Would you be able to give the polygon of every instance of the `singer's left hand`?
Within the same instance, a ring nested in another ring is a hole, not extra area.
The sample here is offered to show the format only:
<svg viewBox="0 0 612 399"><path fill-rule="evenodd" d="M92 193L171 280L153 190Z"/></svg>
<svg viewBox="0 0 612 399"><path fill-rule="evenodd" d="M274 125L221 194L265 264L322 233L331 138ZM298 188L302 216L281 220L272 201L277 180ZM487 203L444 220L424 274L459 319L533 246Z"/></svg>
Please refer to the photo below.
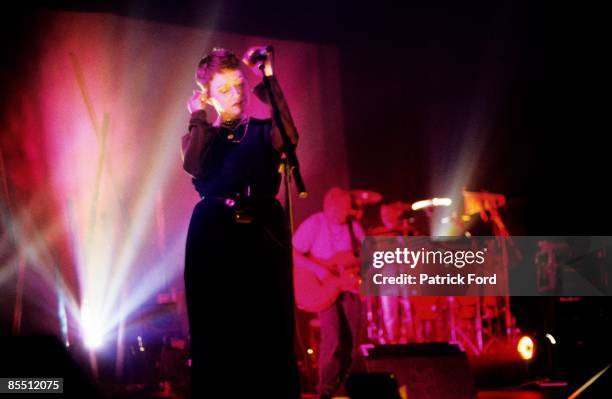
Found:
<svg viewBox="0 0 612 399"><path fill-rule="evenodd" d="M264 75L269 77L274 75L273 66L273 62L274 54L272 51L264 61L260 62L253 65L249 65L254 73L257 74L261 73L260 67L263 63L263 71ZM255 46L249 48L245 53L243 59L248 60L252 54L265 48L265 46Z"/></svg>

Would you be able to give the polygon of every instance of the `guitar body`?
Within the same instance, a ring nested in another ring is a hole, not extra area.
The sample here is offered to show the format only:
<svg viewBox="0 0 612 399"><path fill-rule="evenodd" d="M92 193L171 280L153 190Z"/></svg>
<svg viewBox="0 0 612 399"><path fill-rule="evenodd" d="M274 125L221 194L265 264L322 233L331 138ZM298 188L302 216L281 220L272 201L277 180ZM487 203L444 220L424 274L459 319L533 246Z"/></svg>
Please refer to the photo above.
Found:
<svg viewBox="0 0 612 399"><path fill-rule="evenodd" d="M294 278L295 296L297 307L302 310L309 312L319 312L331 306L336 300L339 294L343 291L358 292L360 283L358 271L359 260L350 250L336 253L332 259L315 261L335 274L324 280L320 280L314 272L304 267L294 267Z"/></svg>

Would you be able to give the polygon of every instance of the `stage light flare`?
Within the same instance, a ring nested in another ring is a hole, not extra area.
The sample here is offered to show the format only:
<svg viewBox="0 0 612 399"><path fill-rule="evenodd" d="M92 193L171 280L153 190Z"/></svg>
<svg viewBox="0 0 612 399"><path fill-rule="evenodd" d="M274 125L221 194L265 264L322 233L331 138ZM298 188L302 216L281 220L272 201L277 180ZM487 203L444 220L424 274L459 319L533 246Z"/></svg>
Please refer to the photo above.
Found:
<svg viewBox="0 0 612 399"><path fill-rule="evenodd" d="M140 353L145 351L145 347L144 347L142 338L141 336L137 336L137 340Z"/></svg>
<svg viewBox="0 0 612 399"><path fill-rule="evenodd" d="M452 204L452 200L449 198L433 198L432 201L433 206L449 206Z"/></svg>
<svg viewBox="0 0 612 399"><path fill-rule="evenodd" d="M442 206L450 206L452 203L452 199L448 198L432 198L434 199L430 199L418 201L412 204L412 210L417 210L433 206L433 207Z"/></svg>
<svg viewBox="0 0 612 399"><path fill-rule="evenodd" d="M100 348L103 343L103 328L101 319L92 314L90 307L85 303L81 308L81 318L80 322L83 336L83 342L86 347L91 350L94 351Z"/></svg>
<svg viewBox="0 0 612 399"><path fill-rule="evenodd" d="M164 213L169 205L159 193L170 193L165 187L177 178L183 178L180 163L177 136L166 132L183 132L186 115L184 107L184 89L178 86L191 84L189 80L168 81L169 86L165 87L163 101L155 102L159 112L151 125L159 134L147 134L146 158L140 155L143 145L134 133L142 130L142 115L132 113L131 103L147 97L158 78L152 70L146 69L144 73L133 63L137 61L129 51L118 54L124 59L109 61L125 66L120 72L118 86L124 88L124 92L112 95L108 92L115 85L105 80L86 80L91 93L104 93L91 99L94 107L101 112L108 111L110 115L110 129L108 134L106 163L101 184L100 212L95 218L94 246L80 245L81 258L86 260L77 266L84 282L81 295L96 309L96 314L105 321L105 328L112 332L133 314L140 306L181 272L186 226L175 226ZM93 179L85 177L77 186L90 188L77 197L76 205L81 211L77 226L81 228L88 215L81 210L88 210L94 188L90 183ZM180 75L191 77L193 66L177 60L169 65ZM87 148L89 158L96 159L102 149L100 143L92 142ZM94 65L82 64L87 78L93 69L111 69L112 67L99 62ZM163 49L153 49L143 57L153 59L165 56ZM151 246L157 236L150 232L160 233L164 245ZM92 123L81 126L92 138ZM157 219L165 222L162 233L155 224ZM148 259L146 252L158 252L158 256ZM87 237L88 231L80 228L80 237ZM100 57L87 57L77 54L82 59L95 59ZM99 52L90 46L92 53ZM174 197L172 206L177 206ZM136 40L140 32L135 32ZM157 215L158 207L162 213ZM118 101L108 99L123 99Z"/></svg>
<svg viewBox="0 0 612 399"><path fill-rule="evenodd" d="M92 349L97 349L118 337L117 331L143 303L167 286L181 271L186 222L172 223L162 193L171 192L167 188L181 173L177 136L166 132L183 132L185 120L184 96L189 80L168 81L163 100L155 102L154 120L134 110L133 105L150 95L151 87L160 83L152 69L141 70L143 59L152 60L165 56L163 48L153 48L136 58L129 50L130 40L115 57L103 58L105 39L104 28L113 18L93 17L78 19L72 29L88 33L77 37L95 37L82 46L70 46L80 49L67 56L64 49L76 37L62 30L51 30L48 38L56 43L41 58L42 65L61 63L63 67L46 71L45 80L50 83L41 88L41 117L44 121L47 158L54 167L49 170L49 180L53 185L59 211L54 218L67 234L77 283L66 289L66 312L77 322L83 344ZM182 76L192 76L192 65L175 60L166 66ZM137 41L141 31L152 27L143 26L126 35ZM146 143L142 139L142 118L147 119ZM189 204L188 196L177 206L182 209L183 203ZM58 27L63 25L60 16L57 22ZM90 19L100 19L99 23L91 23ZM116 70L117 65L124 65L120 71ZM45 239L44 244L49 245L51 240ZM47 273L51 283L53 274ZM125 21L128 31L131 24Z"/></svg>
<svg viewBox="0 0 612 399"><path fill-rule="evenodd" d="M517 346L517 350L519 354L523 360L531 360L533 357L535 349L535 344L532 338L528 336L524 336L519 339Z"/></svg>
<svg viewBox="0 0 612 399"><path fill-rule="evenodd" d="M556 345L556 343L557 343L555 338L551 334L547 333L545 336L549 341L552 345Z"/></svg>

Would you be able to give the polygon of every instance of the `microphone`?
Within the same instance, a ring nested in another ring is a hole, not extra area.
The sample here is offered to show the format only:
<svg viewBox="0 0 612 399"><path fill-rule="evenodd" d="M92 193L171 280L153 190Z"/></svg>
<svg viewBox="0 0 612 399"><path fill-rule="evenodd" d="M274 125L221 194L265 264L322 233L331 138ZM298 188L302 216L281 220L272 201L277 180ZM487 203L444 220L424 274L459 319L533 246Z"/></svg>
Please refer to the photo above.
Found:
<svg viewBox="0 0 612 399"><path fill-rule="evenodd" d="M243 62L248 66L254 66L261 62L265 62L273 51L273 46L261 46L263 47L258 47L251 50L246 53L244 59L243 57Z"/></svg>

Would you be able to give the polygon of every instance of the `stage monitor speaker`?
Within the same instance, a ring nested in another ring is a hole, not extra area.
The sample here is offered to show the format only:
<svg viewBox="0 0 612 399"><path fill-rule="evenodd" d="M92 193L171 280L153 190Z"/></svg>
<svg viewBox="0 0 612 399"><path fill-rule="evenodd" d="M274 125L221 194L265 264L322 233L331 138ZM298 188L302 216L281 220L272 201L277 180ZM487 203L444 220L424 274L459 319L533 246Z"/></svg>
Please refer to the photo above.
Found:
<svg viewBox="0 0 612 399"><path fill-rule="evenodd" d="M365 360L368 373L393 373L401 390L405 390L409 399L476 399L476 393L473 376L471 372L466 354L460 350L457 346L446 343L425 343L421 344L391 345L380 345L369 349Z"/></svg>
<svg viewBox="0 0 612 399"><path fill-rule="evenodd" d="M353 373L347 378L346 385L346 389L350 399L401 399L399 394L397 382L394 375L390 373Z"/></svg>

